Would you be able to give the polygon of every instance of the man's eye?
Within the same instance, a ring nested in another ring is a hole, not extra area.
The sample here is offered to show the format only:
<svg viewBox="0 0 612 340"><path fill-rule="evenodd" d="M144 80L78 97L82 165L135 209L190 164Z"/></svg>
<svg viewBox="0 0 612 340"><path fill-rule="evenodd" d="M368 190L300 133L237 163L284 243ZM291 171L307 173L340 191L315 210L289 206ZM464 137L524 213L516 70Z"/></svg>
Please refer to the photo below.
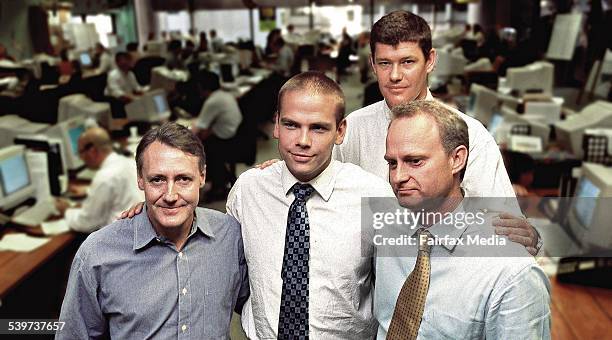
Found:
<svg viewBox="0 0 612 340"><path fill-rule="evenodd" d="M412 64L413 62L413 60L405 60L401 63L406 64Z"/></svg>
<svg viewBox="0 0 612 340"><path fill-rule="evenodd" d="M388 166L391 170L392 169L396 167L396 162L388 161L387 164L388 162Z"/></svg>
<svg viewBox="0 0 612 340"><path fill-rule="evenodd" d="M177 180L182 183L187 183L191 181L191 178L187 177L181 177Z"/></svg>
<svg viewBox="0 0 612 340"><path fill-rule="evenodd" d="M154 184L158 184L164 181L162 180L164 179L157 177L155 177L151 179L150 182Z"/></svg>
<svg viewBox="0 0 612 340"><path fill-rule="evenodd" d="M286 122L283 124L286 128L290 128L291 129L296 127L296 125L294 123Z"/></svg>
<svg viewBox="0 0 612 340"><path fill-rule="evenodd" d="M410 164L412 164L414 166L418 166L422 164L422 160L420 159L412 159L411 161L410 159Z"/></svg>

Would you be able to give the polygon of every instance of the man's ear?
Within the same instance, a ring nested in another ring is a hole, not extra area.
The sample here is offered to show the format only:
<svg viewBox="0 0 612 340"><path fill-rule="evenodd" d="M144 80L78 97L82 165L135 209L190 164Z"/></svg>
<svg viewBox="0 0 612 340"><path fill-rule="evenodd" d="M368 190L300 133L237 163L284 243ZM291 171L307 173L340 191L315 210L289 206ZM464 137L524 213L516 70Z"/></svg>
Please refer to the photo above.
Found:
<svg viewBox="0 0 612 340"><path fill-rule="evenodd" d="M140 174L138 174L137 178L138 186L140 190L144 190L144 180Z"/></svg>
<svg viewBox="0 0 612 340"><path fill-rule="evenodd" d="M279 139L280 127L280 112L277 111L275 115L275 124L273 133L273 137L276 139Z"/></svg>
<svg viewBox="0 0 612 340"><path fill-rule="evenodd" d="M201 188L205 185L206 171L206 166L205 164L204 168L200 174L200 188Z"/></svg>
<svg viewBox="0 0 612 340"><path fill-rule="evenodd" d="M433 48L432 48L429 53L428 58L426 61L426 69L428 74L431 73L434 69L436 64L437 54L436 50Z"/></svg>
<svg viewBox="0 0 612 340"><path fill-rule="evenodd" d="M452 153L450 158L452 173L454 175L460 173L467 165L468 155L468 151L465 145L460 145L455 148Z"/></svg>
<svg viewBox="0 0 612 340"><path fill-rule="evenodd" d="M369 60L371 69L373 73L375 76L376 77L377 77L376 70L374 66L374 58L372 54L370 54Z"/></svg>
<svg viewBox="0 0 612 340"><path fill-rule="evenodd" d="M343 140L345 136L347 124L345 117L340 122L337 127L337 135L335 140L335 144L338 145L342 144Z"/></svg>

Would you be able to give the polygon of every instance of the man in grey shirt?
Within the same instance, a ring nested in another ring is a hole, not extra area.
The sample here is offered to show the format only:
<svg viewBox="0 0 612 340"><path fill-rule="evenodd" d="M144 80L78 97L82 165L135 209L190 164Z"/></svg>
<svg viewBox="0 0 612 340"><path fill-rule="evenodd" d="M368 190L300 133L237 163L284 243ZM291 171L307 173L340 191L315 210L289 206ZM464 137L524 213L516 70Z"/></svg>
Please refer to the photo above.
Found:
<svg viewBox="0 0 612 340"><path fill-rule="evenodd" d="M72 267L60 318L66 326L56 334L56 339L79 339L109 337L119 339L145 339L152 338L173 339L228 339L230 322L233 310L240 312L249 292L247 273L239 224L234 218L212 210L197 208L200 187L205 183L205 157L201 143L187 128L173 123L167 123L144 135L137 149L138 187L145 192L146 205L144 212L130 219L120 220L90 235L77 252Z"/></svg>

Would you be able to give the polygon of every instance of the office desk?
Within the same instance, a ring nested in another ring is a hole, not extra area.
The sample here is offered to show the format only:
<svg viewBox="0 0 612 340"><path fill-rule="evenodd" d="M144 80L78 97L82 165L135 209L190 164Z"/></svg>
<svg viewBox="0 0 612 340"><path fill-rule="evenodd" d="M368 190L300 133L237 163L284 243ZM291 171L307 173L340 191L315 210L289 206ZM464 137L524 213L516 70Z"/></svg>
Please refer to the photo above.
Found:
<svg viewBox="0 0 612 340"><path fill-rule="evenodd" d="M559 283L554 276L551 280L552 298L551 304L552 320L552 339L603 339L610 336L612 329L612 290L568 284Z"/></svg>
<svg viewBox="0 0 612 340"><path fill-rule="evenodd" d="M0 288L0 300L2 300L17 286L43 265L52 259L60 252L72 244L75 240L76 234L70 232L55 236L47 243L31 252L0 251Z"/></svg>

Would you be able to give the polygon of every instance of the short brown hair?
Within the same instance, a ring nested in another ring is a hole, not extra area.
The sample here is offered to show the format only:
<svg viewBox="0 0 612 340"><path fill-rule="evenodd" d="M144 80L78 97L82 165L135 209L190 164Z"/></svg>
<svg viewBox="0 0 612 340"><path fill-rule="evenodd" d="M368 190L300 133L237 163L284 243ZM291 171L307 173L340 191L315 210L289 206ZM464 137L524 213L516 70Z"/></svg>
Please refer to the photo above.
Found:
<svg viewBox="0 0 612 340"><path fill-rule="evenodd" d="M433 118L439 129L440 139L443 147L448 155L459 146L464 145L468 151L469 158L469 139L468 126L462 117L444 104L435 100L415 100L408 103L400 104L392 109L393 117L391 123L398 119L415 117L419 115L425 115ZM465 172L465 166L460 173L461 180Z"/></svg>
<svg viewBox="0 0 612 340"><path fill-rule="evenodd" d="M376 43L380 43L386 45L396 46L402 42L410 42L417 43L421 49L426 60L429 58L429 54L432 48L432 40L430 27L426 21L421 17L410 12L402 10L398 10L390 13L379 19L372 27L370 41L370 46L372 57L374 59Z"/></svg>
<svg viewBox="0 0 612 340"><path fill-rule="evenodd" d="M333 96L336 103L336 109L335 113L337 125L341 122L345 114L345 98L341 88L338 84L323 73L315 71L308 71L297 75L289 79L281 88L278 94L278 108L277 113L280 117L282 99L285 93L298 90L307 90L309 95L313 94L317 94Z"/></svg>
<svg viewBox="0 0 612 340"><path fill-rule="evenodd" d="M136 159L138 174L142 175L143 159L143 155L149 145L157 141L168 146L175 148L194 156L198 157L199 161L199 170L203 173L206 163L206 158L203 145L197 136L190 130L183 126L173 122L167 122L156 128L149 130L142 138L137 147L135 159Z"/></svg>

